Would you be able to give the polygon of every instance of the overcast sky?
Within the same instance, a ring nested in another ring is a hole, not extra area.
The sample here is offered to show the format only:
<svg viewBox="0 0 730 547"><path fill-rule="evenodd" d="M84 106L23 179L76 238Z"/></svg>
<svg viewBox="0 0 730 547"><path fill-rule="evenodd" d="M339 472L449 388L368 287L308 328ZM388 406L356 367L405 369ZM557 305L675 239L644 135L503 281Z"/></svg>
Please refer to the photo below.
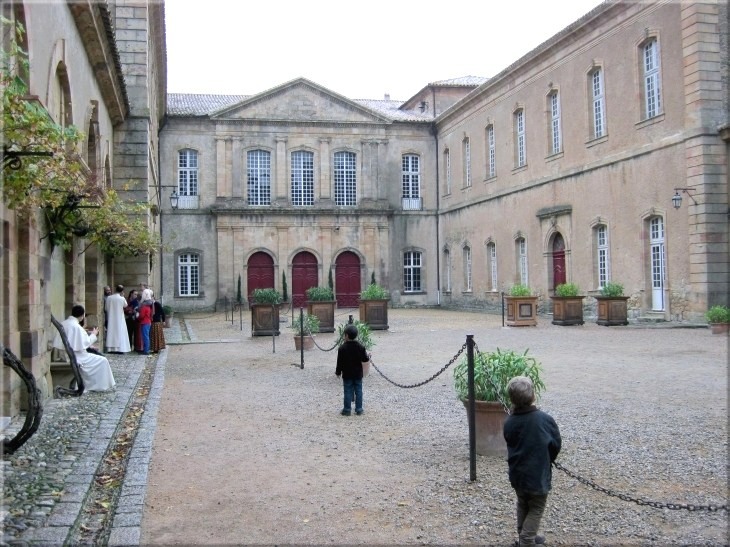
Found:
<svg viewBox="0 0 730 547"><path fill-rule="evenodd" d="M166 31L169 92L253 95L301 76L351 99L381 99L387 92L393 99L406 100L430 82L470 75L488 77L494 75L598 5L602 0L449 0L439 3L410 0L312 0L308 2L287 0L166 0Z"/></svg>

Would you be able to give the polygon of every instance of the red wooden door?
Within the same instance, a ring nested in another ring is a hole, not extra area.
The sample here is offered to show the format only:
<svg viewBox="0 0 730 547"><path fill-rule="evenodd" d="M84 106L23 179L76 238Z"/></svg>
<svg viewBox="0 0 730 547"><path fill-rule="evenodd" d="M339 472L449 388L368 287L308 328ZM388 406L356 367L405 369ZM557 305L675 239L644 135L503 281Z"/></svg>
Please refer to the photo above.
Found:
<svg viewBox="0 0 730 547"><path fill-rule="evenodd" d="M274 261L269 255L263 252L259 252L252 254L248 261L247 278L247 288L249 301L254 290L258 288L262 289L275 287L274 278Z"/></svg>
<svg viewBox="0 0 730 547"><path fill-rule="evenodd" d="M335 264L335 280L336 298L338 307L357 307L359 303L359 297L361 290L361 270L359 257L353 252L347 251L340 254L337 258Z"/></svg>
<svg viewBox="0 0 730 547"><path fill-rule="evenodd" d="M318 286L318 266L316 257L308 252L304 251L297 254L294 258L292 264L292 305L295 307L303 307L306 303L306 290L312 287Z"/></svg>
<svg viewBox="0 0 730 547"><path fill-rule="evenodd" d="M554 291L558 285L566 283L565 252L565 244L562 236L558 232L553 239L552 251L553 251L552 257L553 267L553 285L552 290Z"/></svg>

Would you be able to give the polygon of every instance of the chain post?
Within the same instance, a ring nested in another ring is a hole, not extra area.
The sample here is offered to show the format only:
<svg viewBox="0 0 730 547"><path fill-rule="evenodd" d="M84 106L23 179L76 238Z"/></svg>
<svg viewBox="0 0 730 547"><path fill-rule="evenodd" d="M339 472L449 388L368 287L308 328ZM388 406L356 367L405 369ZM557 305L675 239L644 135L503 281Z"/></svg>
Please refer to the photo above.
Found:
<svg viewBox="0 0 730 547"><path fill-rule="evenodd" d="M348 324L352 324L354 323L353 319L353 315L351 314L349 315Z"/></svg>
<svg viewBox="0 0 730 547"><path fill-rule="evenodd" d="M466 335L468 373L468 403L469 440L470 458L470 479L472 482L476 480L476 450L475 403L474 376L474 335Z"/></svg>
<svg viewBox="0 0 730 547"><path fill-rule="evenodd" d="M273 303L271 307L272 311L272 353L275 353L275 349L276 331L278 326L277 321L278 323L278 317L276 313L276 309Z"/></svg>
<svg viewBox="0 0 730 547"><path fill-rule="evenodd" d="M300 333L300 369L304 369L304 342L303 307L300 307L299 327Z"/></svg>
<svg viewBox="0 0 730 547"><path fill-rule="evenodd" d="M505 321L504 319L505 313L504 294L503 290L501 293L501 298L502 318L502 327L506 326L505 325Z"/></svg>

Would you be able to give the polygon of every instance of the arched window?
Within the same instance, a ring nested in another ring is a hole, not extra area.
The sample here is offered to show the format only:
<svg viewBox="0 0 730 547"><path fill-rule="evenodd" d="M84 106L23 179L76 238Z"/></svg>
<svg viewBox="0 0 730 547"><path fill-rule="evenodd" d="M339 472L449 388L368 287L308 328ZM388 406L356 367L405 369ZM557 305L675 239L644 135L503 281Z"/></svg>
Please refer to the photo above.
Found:
<svg viewBox="0 0 730 547"><path fill-rule="evenodd" d="M515 167L518 168L526 165L526 143L525 120L525 116L524 109L520 108L514 112L513 118L515 141Z"/></svg>
<svg viewBox="0 0 730 547"><path fill-rule="evenodd" d="M556 154L562 151L561 117L561 113L559 92L555 90L548 95L548 111L550 120L549 127L549 151L550 155Z"/></svg>
<svg viewBox="0 0 730 547"><path fill-rule="evenodd" d="M463 290L466 292L472 292L472 254L470 246L463 246L463 264L464 282L464 286Z"/></svg>
<svg viewBox="0 0 730 547"><path fill-rule="evenodd" d="M463 188L471 187L471 157L470 138L466 136L462 142L462 150L463 172Z"/></svg>
<svg viewBox="0 0 730 547"><path fill-rule="evenodd" d="M404 210L421 210L420 184L420 160L419 156L412 154L404 154L402 157L402 205Z"/></svg>
<svg viewBox="0 0 730 547"><path fill-rule="evenodd" d="M522 237L518 237L515 241L515 247L517 262L517 270L519 283L526 286L529 286L527 253L526 240Z"/></svg>
<svg viewBox="0 0 730 547"><path fill-rule="evenodd" d="M497 258L496 245L493 241L487 244L487 255L489 278L488 276L489 284L489 290L493 291L497 291L498 287L497 266Z"/></svg>
<svg viewBox="0 0 730 547"><path fill-rule="evenodd" d="M652 38L641 44L641 72L643 76L643 96L644 102L643 107L644 119L652 118L658 115L662 112L659 42L656 38Z"/></svg>
<svg viewBox="0 0 730 547"><path fill-rule="evenodd" d="M604 77L602 67L598 67L589 73L589 85L591 101L590 107L591 131L591 138L595 139L602 137L606 133L605 122L605 107L604 84Z"/></svg>
<svg viewBox="0 0 730 547"><path fill-rule="evenodd" d="M603 288L610 279L610 258L609 249L608 226L600 224L594 227L595 254L596 260L595 266L596 268L596 279L598 289Z"/></svg>
<svg viewBox="0 0 730 547"><path fill-rule="evenodd" d="M488 178L496 177L496 157L495 134L494 125L490 124L486 129L486 139L485 137L487 148L487 172Z"/></svg>
<svg viewBox="0 0 730 547"><path fill-rule="evenodd" d="M449 249L444 249L443 254L443 282L444 292L449 293L452 291L452 282L451 273L452 267L451 258L451 254Z"/></svg>

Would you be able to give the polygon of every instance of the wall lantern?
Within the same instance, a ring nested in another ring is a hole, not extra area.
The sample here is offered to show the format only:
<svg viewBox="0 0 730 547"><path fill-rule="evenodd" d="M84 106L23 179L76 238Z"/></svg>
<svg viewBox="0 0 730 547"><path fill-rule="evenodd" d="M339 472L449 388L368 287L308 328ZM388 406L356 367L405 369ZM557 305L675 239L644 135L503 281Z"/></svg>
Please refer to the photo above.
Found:
<svg viewBox="0 0 730 547"><path fill-rule="evenodd" d="M695 190L691 188L674 188L675 192L674 196L672 198L672 204L675 209L680 209L682 202L682 197L679 191L681 191L687 195L692 200L695 205L697 205L696 201L690 192Z"/></svg>
<svg viewBox="0 0 730 547"><path fill-rule="evenodd" d="M170 203L173 210L177 210L178 207L179 197L176 190L173 190L172 194L170 196Z"/></svg>

